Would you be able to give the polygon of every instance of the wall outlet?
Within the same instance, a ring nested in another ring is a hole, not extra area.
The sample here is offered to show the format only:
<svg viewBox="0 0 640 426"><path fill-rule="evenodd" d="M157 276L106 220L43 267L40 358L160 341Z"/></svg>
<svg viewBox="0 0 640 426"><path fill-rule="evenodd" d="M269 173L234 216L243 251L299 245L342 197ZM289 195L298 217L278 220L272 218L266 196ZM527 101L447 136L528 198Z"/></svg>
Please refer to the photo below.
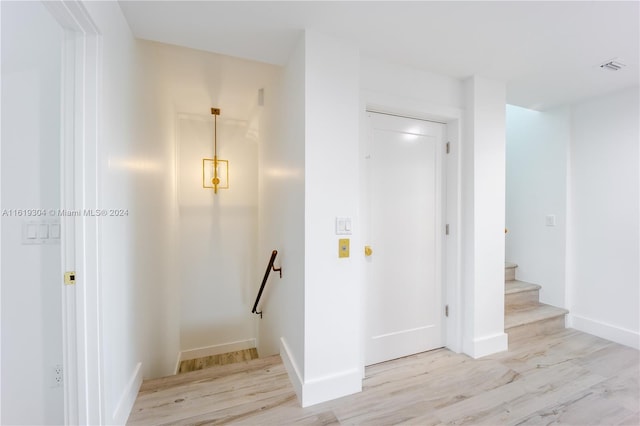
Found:
<svg viewBox="0 0 640 426"><path fill-rule="evenodd" d="M62 365L59 365L59 364L52 367L52 374L51 378L52 380L51 387L55 388L62 387L63 385L63 370Z"/></svg>

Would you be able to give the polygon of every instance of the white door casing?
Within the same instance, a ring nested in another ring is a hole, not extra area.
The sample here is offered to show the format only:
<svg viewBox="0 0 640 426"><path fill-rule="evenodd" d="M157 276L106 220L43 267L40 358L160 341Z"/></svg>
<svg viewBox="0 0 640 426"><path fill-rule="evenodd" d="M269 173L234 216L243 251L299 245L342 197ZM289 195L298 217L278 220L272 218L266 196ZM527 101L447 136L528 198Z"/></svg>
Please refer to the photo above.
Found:
<svg viewBox="0 0 640 426"><path fill-rule="evenodd" d="M101 40L99 31L81 1L57 1L43 2L65 31L62 66L61 181L61 209L71 211L96 210L99 206L99 181L98 134ZM81 214L79 217L62 218L62 269L76 272L76 285L65 286L62 296L63 310L63 332L65 411L65 424L105 424L104 401L102 390L103 376L101 342L102 338L99 265L99 221Z"/></svg>
<svg viewBox="0 0 640 426"><path fill-rule="evenodd" d="M444 186L443 159L445 126L439 123L368 112L370 128L365 158L367 194L364 213L367 217L366 244L372 247L373 254L366 258L365 301L365 365L372 364L444 346L443 325L444 310L442 302L444 233Z"/></svg>

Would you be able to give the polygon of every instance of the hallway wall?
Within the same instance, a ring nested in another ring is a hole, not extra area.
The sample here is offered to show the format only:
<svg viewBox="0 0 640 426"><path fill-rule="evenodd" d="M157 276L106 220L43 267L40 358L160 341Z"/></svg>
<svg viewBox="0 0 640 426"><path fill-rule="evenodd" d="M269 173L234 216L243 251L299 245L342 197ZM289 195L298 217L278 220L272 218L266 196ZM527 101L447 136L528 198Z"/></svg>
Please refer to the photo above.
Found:
<svg viewBox="0 0 640 426"><path fill-rule="evenodd" d="M619 92L573 105L571 121L572 138L570 143L568 234L567 292L570 325L580 330L640 349L640 122L640 100L638 86Z"/></svg>
<svg viewBox="0 0 640 426"><path fill-rule="evenodd" d="M305 354L303 405L309 405L361 391L361 350L360 339L363 334L361 322L361 278L359 266L362 261L362 232L358 208L359 170L359 50L347 42L306 30L305 117ZM352 244L350 258L338 258L338 237L335 233L335 220L338 216L352 218L353 234L347 236Z"/></svg>
<svg viewBox="0 0 640 426"><path fill-rule="evenodd" d="M166 120L167 104L163 103L163 90L157 83L156 74L148 68L143 50L133 36L116 2L84 2L85 6L102 34L101 89L100 93L99 178L98 199L103 208L126 209L129 216L102 219L100 234L100 276L103 339L102 382L103 417L106 424L120 424L125 422L142 379L170 374L175 366L175 358L179 348L179 316L177 274L174 260L177 256L177 212L175 200L175 153L173 121Z"/></svg>
<svg viewBox="0 0 640 426"><path fill-rule="evenodd" d="M462 319L463 327L462 336L464 352L475 358L506 350L508 346L507 336L504 332L504 239L505 205L505 128L506 86L504 82L487 79L480 76L472 76L464 81L465 105L465 126L463 132L464 137L461 146L462 165L461 169L462 181L462 294L463 306Z"/></svg>
<svg viewBox="0 0 640 426"><path fill-rule="evenodd" d="M258 322L258 352L263 355L281 354L285 362L289 361L289 374L299 396L305 364L304 353L305 254L305 142L305 93L304 88L305 74L305 51L304 38L300 37L280 77L265 93L266 105L272 105L261 118L261 125L265 130L265 137L259 148L260 176L259 189L260 263L266 263L264 256L274 250L278 251L277 266L282 267L282 278L272 272L259 307L265 314Z"/></svg>
<svg viewBox="0 0 640 426"><path fill-rule="evenodd" d="M63 363L61 244L28 245L23 243L23 224L43 220L49 223L60 223L59 217L49 212L60 208L60 153L61 81L63 30L41 2L1 2L2 12L2 112L1 215L2 238L1 277L2 286L1 329L2 344L1 388L2 424L62 424L64 420L63 386L54 386L53 368ZM28 209L46 211L44 216L25 216Z"/></svg>

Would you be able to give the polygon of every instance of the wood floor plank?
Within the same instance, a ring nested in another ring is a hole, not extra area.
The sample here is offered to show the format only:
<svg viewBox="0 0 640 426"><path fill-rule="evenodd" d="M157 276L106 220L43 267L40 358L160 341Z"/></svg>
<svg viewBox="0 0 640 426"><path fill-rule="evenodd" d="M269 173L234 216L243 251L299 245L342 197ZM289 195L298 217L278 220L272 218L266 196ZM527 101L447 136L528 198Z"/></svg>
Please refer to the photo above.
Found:
<svg viewBox="0 0 640 426"><path fill-rule="evenodd" d="M235 364L144 382L129 420L130 425L172 425L217 424L266 425L382 425L399 424L427 426L445 424L529 425L540 424L561 424L638 425L640 418L640 355L638 351L574 330L564 329L547 336L536 336L510 344L510 351L475 360L464 355L441 349L367 367L362 392L307 408L301 408L279 357L255 360L239 365Z"/></svg>
<svg viewBox="0 0 640 426"><path fill-rule="evenodd" d="M630 418L634 413L611 401L603 398L589 390L574 395L528 416L515 424L522 425L561 424L587 426L591 425L595 426L599 426L603 424L602 419L606 418L606 424L611 425L619 424Z"/></svg>

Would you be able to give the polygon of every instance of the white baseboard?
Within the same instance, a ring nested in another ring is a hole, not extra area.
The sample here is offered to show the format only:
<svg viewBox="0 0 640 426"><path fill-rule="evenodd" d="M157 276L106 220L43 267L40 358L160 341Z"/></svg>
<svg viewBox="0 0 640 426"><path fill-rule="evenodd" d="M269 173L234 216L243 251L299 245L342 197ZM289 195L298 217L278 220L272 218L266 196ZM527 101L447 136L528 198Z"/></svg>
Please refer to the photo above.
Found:
<svg viewBox="0 0 640 426"><path fill-rule="evenodd" d="M180 365L181 363L181 358L182 354L180 351L177 355L176 364L174 370L174 374L179 374Z"/></svg>
<svg viewBox="0 0 640 426"><path fill-rule="evenodd" d="M126 424L134 404L143 380L142 373L142 363L138 363L118 402L113 414L110 424L118 425L122 425Z"/></svg>
<svg viewBox="0 0 640 426"><path fill-rule="evenodd" d="M627 346L640 350L640 333L635 331L616 326L596 320L573 314L568 314L568 323L569 327Z"/></svg>
<svg viewBox="0 0 640 426"><path fill-rule="evenodd" d="M465 345L464 346L464 353L465 353L475 359L496 353L502 352L508 350L508 335L505 333L497 333L497 334L489 336L477 338Z"/></svg>
<svg viewBox="0 0 640 426"><path fill-rule="evenodd" d="M318 378L305 382L285 340L281 337L281 351L280 355L302 407L307 407L362 391L362 370L358 367L350 370L327 376Z"/></svg>
<svg viewBox="0 0 640 426"><path fill-rule="evenodd" d="M248 339L221 344L204 347L185 350L180 353L179 355L178 368L181 361L188 360L221 354L225 353L237 351L254 348L256 347L256 338Z"/></svg>
<svg viewBox="0 0 640 426"><path fill-rule="evenodd" d="M303 379L301 373L295 360L284 338L280 338L280 356L287 371L289 379L293 386L299 401L302 403Z"/></svg>
<svg viewBox="0 0 640 426"><path fill-rule="evenodd" d="M328 376L318 378L305 382L303 389L302 407L306 407L335 399L362 391L362 383L361 370L357 368L349 370Z"/></svg>

